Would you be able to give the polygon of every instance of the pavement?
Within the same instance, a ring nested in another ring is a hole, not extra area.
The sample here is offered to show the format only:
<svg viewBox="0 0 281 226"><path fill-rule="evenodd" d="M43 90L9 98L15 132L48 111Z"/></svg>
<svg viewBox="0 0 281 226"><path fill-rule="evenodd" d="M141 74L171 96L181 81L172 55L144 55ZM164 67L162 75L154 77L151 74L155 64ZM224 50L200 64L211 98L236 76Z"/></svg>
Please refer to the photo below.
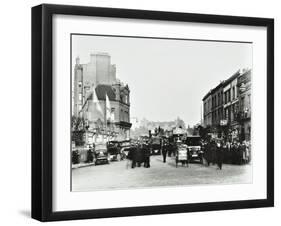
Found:
<svg viewBox="0 0 281 226"><path fill-rule="evenodd" d="M189 167L183 166L180 163L177 169L174 157L167 157L167 162L163 164L162 156L151 156L151 168L137 167L132 170L129 159L118 162L110 162L110 164L98 165L91 165L86 167L72 168L72 191L86 191L101 190L124 189L163 186L199 185L206 184L237 184L252 183L252 167L250 164L244 165L236 165L224 164L222 170L218 170L216 165L210 165L209 167L195 162L189 164Z"/></svg>

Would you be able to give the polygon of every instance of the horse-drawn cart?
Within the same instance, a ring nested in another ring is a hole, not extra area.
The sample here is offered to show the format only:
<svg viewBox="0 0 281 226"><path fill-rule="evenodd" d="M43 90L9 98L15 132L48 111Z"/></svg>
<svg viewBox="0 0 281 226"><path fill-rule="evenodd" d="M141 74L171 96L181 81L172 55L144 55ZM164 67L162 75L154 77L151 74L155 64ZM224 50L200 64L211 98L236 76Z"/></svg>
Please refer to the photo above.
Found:
<svg viewBox="0 0 281 226"><path fill-rule="evenodd" d="M183 144L179 144L177 145L176 158L176 167L177 167L179 162L183 163L182 164L182 165L186 165L186 167L188 167L189 157L187 145Z"/></svg>

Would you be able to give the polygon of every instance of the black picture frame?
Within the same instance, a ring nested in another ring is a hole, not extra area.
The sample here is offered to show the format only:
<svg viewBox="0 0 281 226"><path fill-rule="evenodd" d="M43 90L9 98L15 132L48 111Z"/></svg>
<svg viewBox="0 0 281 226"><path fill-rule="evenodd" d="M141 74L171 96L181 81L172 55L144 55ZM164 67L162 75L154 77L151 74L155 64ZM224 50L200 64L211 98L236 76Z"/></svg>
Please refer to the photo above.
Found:
<svg viewBox="0 0 281 226"><path fill-rule="evenodd" d="M150 11L126 9L73 6L43 4L32 8L32 218L42 221L71 220L78 219L116 217L141 215L162 214L201 211L221 210L251 208L264 207L270 207L274 206L274 20L266 18L243 17L215 15L196 14L172 12ZM88 210L79 210L56 212L52 210L52 124L53 97L52 90L53 85L52 72L52 19L54 14L90 16L137 19L190 22L229 25L236 25L259 26L267 28L267 199L216 202L187 204L174 204L168 205L102 209Z"/></svg>

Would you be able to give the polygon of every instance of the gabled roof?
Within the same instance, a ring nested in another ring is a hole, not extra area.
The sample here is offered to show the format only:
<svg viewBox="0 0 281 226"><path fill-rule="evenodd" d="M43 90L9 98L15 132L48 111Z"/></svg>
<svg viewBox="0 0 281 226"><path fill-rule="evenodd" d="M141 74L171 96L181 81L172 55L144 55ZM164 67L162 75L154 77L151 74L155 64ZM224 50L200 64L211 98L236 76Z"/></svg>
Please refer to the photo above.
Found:
<svg viewBox="0 0 281 226"><path fill-rule="evenodd" d="M115 101L116 99L116 95L111 85L105 85L101 84L99 85L95 88L95 89L98 100L105 100L106 98L106 93L110 101ZM93 98L93 94L91 93L87 99L90 100L94 99Z"/></svg>

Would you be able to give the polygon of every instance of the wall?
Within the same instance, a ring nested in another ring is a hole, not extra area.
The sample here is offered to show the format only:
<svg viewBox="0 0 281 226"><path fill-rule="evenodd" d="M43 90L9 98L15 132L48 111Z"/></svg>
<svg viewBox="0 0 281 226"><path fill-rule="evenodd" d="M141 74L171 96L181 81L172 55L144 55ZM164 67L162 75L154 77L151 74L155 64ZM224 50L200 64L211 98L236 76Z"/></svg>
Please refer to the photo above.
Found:
<svg viewBox="0 0 281 226"><path fill-rule="evenodd" d="M6 66L2 67L1 96L1 152L2 156L14 155L14 161L8 162L2 160L0 165L1 181L0 191L1 199L0 203L1 225L43 225L29 218L30 212L30 192L31 182L30 178L31 166L31 119L31 99L30 59L31 33L30 26L31 22L30 7L43 1L33 0L24 1L16 0L14 1L2 1L1 6L1 46L0 62ZM276 139L276 165L275 169L276 175L276 207L244 210L224 211L207 212L138 217L107 219L60 222L53 223L50 225L108 225L112 226L119 225L127 226L160 225L214 225L224 224L228 226L247 225L267 225L271 222L276 225L280 222L281 202L280 194L281 188L281 165L279 161L281 157L281 139ZM199 0L174 0L167 1L145 0L140 1L134 0L93 0L45 0L49 3L81 5L90 5L125 8L135 8L156 10L177 11L197 13L225 14L246 16L269 17L275 17L276 41L276 62L280 62L281 20L279 1L270 0L256 1L232 0L228 1L218 0L207 1ZM281 89L276 89L275 106L275 129L277 138L281 136L281 106ZM281 72L280 64L276 64L275 79L275 84L281 84L280 76ZM10 84L13 84L12 93ZM16 106L13 100L17 100Z"/></svg>

